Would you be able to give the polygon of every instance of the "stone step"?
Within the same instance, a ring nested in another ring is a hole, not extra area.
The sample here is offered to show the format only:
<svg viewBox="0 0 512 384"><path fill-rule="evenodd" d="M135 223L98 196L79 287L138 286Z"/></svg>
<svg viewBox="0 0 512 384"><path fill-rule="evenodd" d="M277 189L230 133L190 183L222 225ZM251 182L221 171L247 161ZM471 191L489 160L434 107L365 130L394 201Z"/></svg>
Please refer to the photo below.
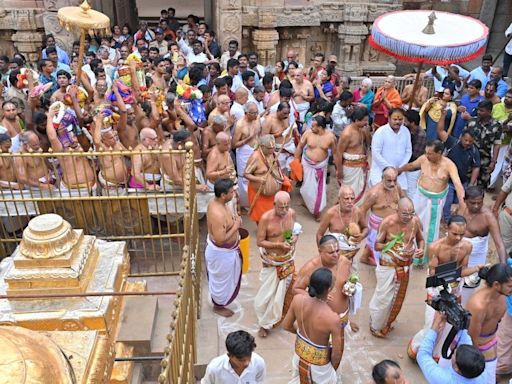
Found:
<svg viewBox="0 0 512 384"><path fill-rule="evenodd" d="M133 370L132 377L130 384L143 384L144 382L143 367L141 363L136 363Z"/></svg>
<svg viewBox="0 0 512 384"><path fill-rule="evenodd" d="M158 308L158 301L157 297L147 296L142 297L125 297L121 318L120 329L118 334L117 341L134 346L134 356L144 356L151 352L151 342L154 332L156 316Z"/></svg>
<svg viewBox="0 0 512 384"><path fill-rule="evenodd" d="M174 310L174 297L158 297L158 309L156 315L155 323L155 327L151 341L151 354L163 354L164 350L169 344L167 337L170 331L170 326L172 310Z"/></svg>
<svg viewBox="0 0 512 384"><path fill-rule="evenodd" d="M198 321L197 338L197 362L194 368L195 376L198 380L204 376L208 363L219 354L219 339L217 319L218 318L210 316L204 316ZM207 340L209 342L200 342Z"/></svg>

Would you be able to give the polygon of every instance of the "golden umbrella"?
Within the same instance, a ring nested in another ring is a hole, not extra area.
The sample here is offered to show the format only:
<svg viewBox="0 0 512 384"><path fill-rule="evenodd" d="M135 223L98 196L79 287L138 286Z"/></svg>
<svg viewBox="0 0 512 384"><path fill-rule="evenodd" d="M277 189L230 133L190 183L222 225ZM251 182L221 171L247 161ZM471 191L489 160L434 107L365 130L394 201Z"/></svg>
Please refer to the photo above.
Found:
<svg viewBox="0 0 512 384"><path fill-rule="evenodd" d="M91 7L86 0L79 6L73 6L60 8L58 11L58 18L61 25L67 30L79 30L80 34L80 47L79 52L77 80L77 86L80 85L85 44L85 33L93 34L97 31L103 32L106 34L110 34L110 21L109 17L102 13L91 9Z"/></svg>

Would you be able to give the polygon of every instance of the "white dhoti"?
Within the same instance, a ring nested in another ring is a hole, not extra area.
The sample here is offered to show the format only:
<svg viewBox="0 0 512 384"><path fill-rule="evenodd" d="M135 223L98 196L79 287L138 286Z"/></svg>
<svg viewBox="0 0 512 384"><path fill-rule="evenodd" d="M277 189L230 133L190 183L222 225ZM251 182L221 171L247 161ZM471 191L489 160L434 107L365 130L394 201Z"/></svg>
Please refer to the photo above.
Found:
<svg viewBox="0 0 512 384"><path fill-rule="evenodd" d="M267 254L265 249L260 248L262 259L264 265L260 273L260 288L254 299L254 306L258 321L259 326L268 330L277 325L282 319L287 310L293 295L289 293L293 285L295 268L294 265L294 255L292 254L272 258L272 256Z"/></svg>
<svg viewBox="0 0 512 384"><path fill-rule="evenodd" d="M486 262L488 251L489 235L484 236L478 236L471 238L464 238L469 241L470 241L473 247L470 255L468 261L468 267L472 267L480 264L484 265ZM476 290L477 286L472 288L464 284L461 291L462 301L462 306L465 307L469 299L473 294Z"/></svg>
<svg viewBox="0 0 512 384"><path fill-rule="evenodd" d="M226 248L220 247L214 244L208 235L207 240L207 245L205 251L205 257L207 270L209 290L213 303L220 306L224 306L229 304L237 297L240 286L242 271L242 260L238 241L233 245L231 245Z"/></svg>
<svg viewBox="0 0 512 384"><path fill-rule="evenodd" d="M509 149L510 144L505 144L507 145L500 145L499 148L499 152L497 160L497 162L493 171L490 177L489 188L493 188L499 176L502 172L505 165L505 158L507 153Z"/></svg>
<svg viewBox="0 0 512 384"><path fill-rule="evenodd" d="M288 175L290 171L290 163L293 161L296 148L295 144L293 140L289 140L288 142L283 145L276 143L276 150L279 151L282 145L283 147L280 153L278 158L279 164L282 170Z"/></svg>
<svg viewBox="0 0 512 384"><path fill-rule="evenodd" d="M315 215L319 215L326 205L326 179L328 163L328 157L319 163L309 160L305 152L302 157L303 175L303 183L300 192L303 199L309 211Z"/></svg>
<svg viewBox="0 0 512 384"><path fill-rule="evenodd" d="M122 196L127 195L127 193L126 184L120 184L112 183L106 180L105 179L101 171L99 171L98 176L98 181L101 187L101 195L106 196L110 195L115 196Z"/></svg>
<svg viewBox="0 0 512 384"><path fill-rule="evenodd" d="M448 187L443 191L438 193L429 191L418 185L417 192L413 200L416 213L418 217L419 217L423 227L423 235L425 242L425 250L423 260L414 259L414 263L425 264L428 262L427 247L434 241L438 239L441 219L444 205L448 191Z"/></svg>
<svg viewBox="0 0 512 384"><path fill-rule="evenodd" d="M248 160L254 151L254 148L246 144L241 147L236 149L236 161L237 171L238 175L243 176L246 166ZM248 185L249 181L244 177L239 177L238 180L240 201L242 206L247 207L249 206L248 199Z"/></svg>
<svg viewBox="0 0 512 384"><path fill-rule="evenodd" d="M378 265L380 257L380 252L375 250L375 244L377 237L380 224L383 220L383 217L378 216L372 212L370 212L368 220L368 235L366 241L367 247L369 247L372 252L374 260Z"/></svg>
<svg viewBox="0 0 512 384"><path fill-rule="evenodd" d="M297 336L295 346L295 353L292 359L292 379L288 384L336 384L341 383L335 370L330 361L330 347L318 345L312 342L303 336L297 330Z"/></svg>
<svg viewBox="0 0 512 384"><path fill-rule="evenodd" d="M421 170L416 170L418 171L414 171L406 172L407 183L408 187L407 191L408 197L412 200L413 200L417 192L417 182L419 177L421 173Z"/></svg>
<svg viewBox="0 0 512 384"><path fill-rule="evenodd" d="M206 185L206 179L204 175L202 167L198 165L195 165L194 172L195 172L196 184L205 185Z"/></svg>
<svg viewBox="0 0 512 384"><path fill-rule="evenodd" d="M310 103L306 101L307 102L299 103L295 103L296 109L299 114L299 121L304 123L305 117L310 107Z"/></svg>
<svg viewBox="0 0 512 384"><path fill-rule="evenodd" d="M71 196L75 197L80 196L96 196L96 183L89 187L88 183L81 184L71 188L68 187L62 179L60 183L59 189L61 196Z"/></svg>
<svg viewBox="0 0 512 384"><path fill-rule="evenodd" d="M355 202L358 206L362 205L363 200L362 198L366 190L367 182L368 164L366 155L345 153L344 151L343 156L343 179L342 184L349 186L353 189L355 196Z"/></svg>

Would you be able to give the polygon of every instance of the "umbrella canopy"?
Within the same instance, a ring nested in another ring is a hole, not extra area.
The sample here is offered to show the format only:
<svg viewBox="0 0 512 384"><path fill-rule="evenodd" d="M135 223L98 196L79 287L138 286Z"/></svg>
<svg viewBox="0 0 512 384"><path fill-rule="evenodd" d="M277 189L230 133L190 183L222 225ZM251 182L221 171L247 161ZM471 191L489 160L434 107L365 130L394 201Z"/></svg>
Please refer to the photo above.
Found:
<svg viewBox="0 0 512 384"><path fill-rule="evenodd" d="M439 65L444 65L469 61L474 59L483 53L489 32L488 27L478 20L470 17L444 12L434 12L425 10L387 12L375 20L371 30L370 43L374 48L403 61Z"/></svg>
<svg viewBox="0 0 512 384"><path fill-rule="evenodd" d="M68 30L72 29L90 31L103 30L106 34L110 34L110 21L109 17L102 13L91 9L91 7L86 0L78 7L74 6L60 8L58 11L58 18L62 26Z"/></svg>

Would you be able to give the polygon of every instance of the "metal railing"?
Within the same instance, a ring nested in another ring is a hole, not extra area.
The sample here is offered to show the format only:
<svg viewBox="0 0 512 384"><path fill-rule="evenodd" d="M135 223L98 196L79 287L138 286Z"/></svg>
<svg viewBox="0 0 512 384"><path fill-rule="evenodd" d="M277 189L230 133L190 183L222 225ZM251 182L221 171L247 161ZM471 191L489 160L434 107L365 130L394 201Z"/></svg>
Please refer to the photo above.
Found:
<svg viewBox="0 0 512 384"><path fill-rule="evenodd" d="M407 78L401 77L395 77L395 87L401 95L404 88L408 85L414 83L414 79ZM387 77L385 76L369 76L372 81L372 89L375 93L379 87L383 85ZM428 97L433 96L434 92L434 84L432 78L425 78L422 83L428 90ZM350 88L354 90L359 88L362 80L367 77L357 76L359 77L351 77L352 82L351 83Z"/></svg>

